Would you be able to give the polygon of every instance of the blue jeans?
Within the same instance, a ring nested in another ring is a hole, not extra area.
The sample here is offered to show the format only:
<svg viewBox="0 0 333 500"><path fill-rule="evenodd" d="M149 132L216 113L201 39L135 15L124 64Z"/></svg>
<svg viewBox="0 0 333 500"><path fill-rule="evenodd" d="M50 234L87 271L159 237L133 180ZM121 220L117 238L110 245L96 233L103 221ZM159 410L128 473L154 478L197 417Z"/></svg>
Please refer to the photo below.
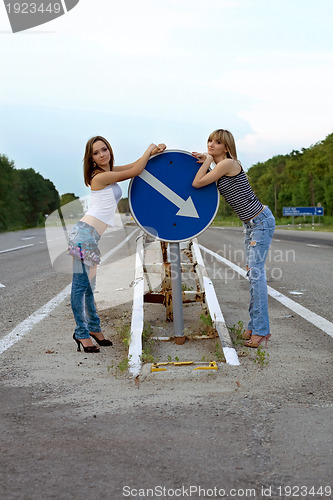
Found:
<svg viewBox="0 0 333 500"><path fill-rule="evenodd" d="M75 338L82 339L90 338L89 332L97 332L101 331L100 321L95 307L93 291L94 291L96 280L96 275L90 282L89 277L89 272L90 266L86 265L75 257L73 260L73 277L71 293L71 304L74 317L76 323L75 334Z"/></svg>
<svg viewBox="0 0 333 500"><path fill-rule="evenodd" d="M275 227L275 219L270 209L266 206L263 211L257 216L244 224L246 259L250 289L250 303L249 308L250 320L247 327L255 335L265 336L270 333L268 306L267 279L265 269L265 263L272 239Z"/></svg>

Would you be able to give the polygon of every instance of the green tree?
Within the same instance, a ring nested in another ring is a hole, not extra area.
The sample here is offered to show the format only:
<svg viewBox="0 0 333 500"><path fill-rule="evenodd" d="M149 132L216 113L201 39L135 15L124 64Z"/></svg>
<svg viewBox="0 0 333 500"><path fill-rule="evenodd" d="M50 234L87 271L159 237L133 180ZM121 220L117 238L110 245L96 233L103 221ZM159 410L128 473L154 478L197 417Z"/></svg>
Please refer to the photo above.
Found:
<svg viewBox="0 0 333 500"><path fill-rule="evenodd" d="M121 199L118 204L118 209L119 213L123 213L130 212L129 206L129 202L127 197Z"/></svg>
<svg viewBox="0 0 333 500"><path fill-rule="evenodd" d="M60 200L60 206L63 206L69 203L78 199L80 198L73 193L64 193L66 194L61 195Z"/></svg>
<svg viewBox="0 0 333 500"><path fill-rule="evenodd" d="M44 222L45 216L57 209L60 205L60 197L54 185L49 179L45 179L31 168L19 170L15 169L14 162L9 160L5 155L0 155L0 231L10 230L35 226Z"/></svg>
<svg viewBox="0 0 333 500"><path fill-rule="evenodd" d="M26 227L34 227L43 221L45 216L57 209L60 205L60 198L56 189L51 181L43 178L40 174L35 172L32 168L17 171L20 181L19 197L24 225Z"/></svg>
<svg viewBox="0 0 333 500"><path fill-rule="evenodd" d="M6 229L20 224L20 211L17 197L18 185L18 180L14 166L14 162L9 160L5 155L0 155L0 231L8 230Z"/></svg>
<svg viewBox="0 0 333 500"><path fill-rule="evenodd" d="M249 179L253 189L261 201L271 207L277 217L283 216L283 206L315 206L320 202L324 208L326 215L333 215L333 134L329 134L325 140L301 151L293 151L289 154L276 156L263 163L257 163L248 170Z"/></svg>

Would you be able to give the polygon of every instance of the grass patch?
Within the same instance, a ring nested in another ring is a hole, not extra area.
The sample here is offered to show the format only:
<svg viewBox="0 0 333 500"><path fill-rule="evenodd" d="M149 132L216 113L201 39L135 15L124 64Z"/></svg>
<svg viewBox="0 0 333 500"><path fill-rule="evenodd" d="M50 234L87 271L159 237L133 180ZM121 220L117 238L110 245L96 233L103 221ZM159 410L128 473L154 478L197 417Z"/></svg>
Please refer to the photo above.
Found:
<svg viewBox="0 0 333 500"><path fill-rule="evenodd" d="M152 339L153 334L153 330L151 325L145 322L144 327L142 334L142 348L141 361L144 363L152 363L157 362L153 354L153 352L155 344L155 340Z"/></svg>
<svg viewBox="0 0 333 500"><path fill-rule="evenodd" d="M237 325L235 324L231 327L228 328L234 345L239 345L244 346L244 344L245 340L241 338L245 330L244 328L244 324L242 321L238 321Z"/></svg>
<svg viewBox="0 0 333 500"><path fill-rule="evenodd" d="M261 346L259 346L256 351L255 362L257 364L261 367L267 366L269 362L268 357L269 357L269 353L262 349Z"/></svg>
<svg viewBox="0 0 333 500"><path fill-rule="evenodd" d="M300 223L301 225L301 230L312 230L312 216L294 216L294 226L292 226L292 217L284 217L276 218L276 226L288 226L290 223L290 228L294 229L298 229ZM239 227L243 226L242 222L235 216L216 216L211 226L222 227ZM320 217L320 222L317 215L315 218L314 231L324 231L333 232L333 216L324 216L326 215Z"/></svg>
<svg viewBox="0 0 333 500"><path fill-rule="evenodd" d="M215 328L214 328L212 319L209 313L205 313L200 315L200 322L201 320L200 328L200 334L203 335L217 336L217 333Z"/></svg>

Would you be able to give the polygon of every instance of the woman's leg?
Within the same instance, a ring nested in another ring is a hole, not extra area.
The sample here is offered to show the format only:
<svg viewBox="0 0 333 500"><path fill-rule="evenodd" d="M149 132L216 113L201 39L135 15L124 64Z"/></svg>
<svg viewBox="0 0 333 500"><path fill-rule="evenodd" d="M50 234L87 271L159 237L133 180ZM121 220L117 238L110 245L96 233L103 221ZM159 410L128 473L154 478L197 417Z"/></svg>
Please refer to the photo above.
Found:
<svg viewBox="0 0 333 500"><path fill-rule="evenodd" d="M248 263L249 269L250 292L251 296L250 305L250 311L251 317L249 325L252 327L252 335L267 336L270 332L268 309L268 304L267 281L265 269L265 264L270 245L272 240L275 224L274 218L272 215L270 218L260 219L254 223L251 233L251 239L248 243L248 249L249 259Z"/></svg>
<svg viewBox="0 0 333 500"><path fill-rule="evenodd" d="M96 340L99 345L106 346L111 346L113 345L111 341L105 338L101 330L100 321L95 307L94 296L93 297L96 281L96 276L97 266L95 266L90 269L89 276L90 287L86 294L86 312L87 322L89 330L90 335Z"/></svg>
<svg viewBox="0 0 333 500"><path fill-rule="evenodd" d="M90 337L85 310L85 300L87 290L91 289L86 267L83 262L73 258L73 277L71 299L71 304L76 324L74 335L74 337L80 341L84 348L92 347L96 350L88 352L99 352L99 349L96 348Z"/></svg>
<svg viewBox="0 0 333 500"><path fill-rule="evenodd" d="M74 317L76 324L75 333L75 337L79 339L90 339L89 332L86 320L85 311L85 296L89 281L87 275L87 273L83 271L85 268L83 263L77 259L73 258L73 276L71 294L71 304Z"/></svg>
<svg viewBox="0 0 333 500"><path fill-rule="evenodd" d="M94 293L96 282L96 276L97 266L94 266L89 269L88 279L89 277L89 285L86 291L85 296L85 307L87 326L89 332L100 332L101 330L100 324L100 320L97 313L95 304L94 299Z"/></svg>
<svg viewBox="0 0 333 500"><path fill-rule="evenodd" d="M249 262L249 256L250 248L249 244L252 239L252 226L244 224L244 241L245 245L246 265L247 276L249 279L249 269L250 271ZM253 291L250 285L250 296L249 311L249 315L250 319L248 323L247 328L242 337L247 340L251 337L253 328L252 316L253 304Z"/></svg>

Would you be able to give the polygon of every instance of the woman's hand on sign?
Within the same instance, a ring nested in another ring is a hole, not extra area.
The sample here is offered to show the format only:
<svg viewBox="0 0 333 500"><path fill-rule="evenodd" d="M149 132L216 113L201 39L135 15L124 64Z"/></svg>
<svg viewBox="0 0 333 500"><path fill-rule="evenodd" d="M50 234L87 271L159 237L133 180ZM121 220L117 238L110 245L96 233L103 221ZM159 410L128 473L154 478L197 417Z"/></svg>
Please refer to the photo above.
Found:
<svg viewBox="0 0 333 500"><path fill-rule="evenodd" d="M155 147L151 153L151 157L152 156L156 154L162 153L166 148L166 145L162 143L160 144L159 144Z"/></svg>
<svg viewBox="0 0 333 500"><path fill-rule="evenodd" d="M204 153L192 152L192 156L196 158L197 159L197 163L204 163L204 162L210 155L207 154L209 153Z"/></svg>

